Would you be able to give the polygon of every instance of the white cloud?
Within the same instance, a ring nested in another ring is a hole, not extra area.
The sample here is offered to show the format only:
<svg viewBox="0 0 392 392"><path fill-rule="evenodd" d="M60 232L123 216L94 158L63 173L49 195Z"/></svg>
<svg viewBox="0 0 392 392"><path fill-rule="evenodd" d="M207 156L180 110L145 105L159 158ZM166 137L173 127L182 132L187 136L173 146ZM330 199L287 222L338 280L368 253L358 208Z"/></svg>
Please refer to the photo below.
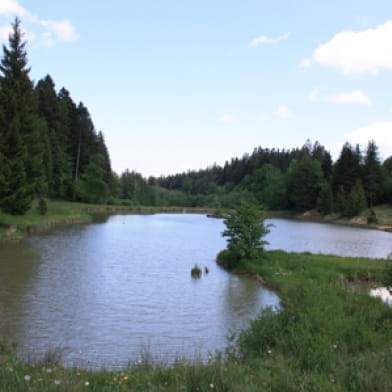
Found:
<svg viewBox="0 0 392 392"><path fill-rule="evenodd" d="M11 26L10 25L8 26L1 26L0 29L0 41L4 41L3 42L7 41L8 37L12 30Z"/></svg>
<svg viewBox="0 0 392 392"><path fill-rule="evenodd" d="M18 2L17 0L1 0L0 3L0 14L8 16L13 15L15 15L24 16L28 14L28 11L21 6Z"/></svg>
<svg viewBox="0 0 392 392"><path fill-rule="evenodd" d="M234 121L234 117L231 115L226 113L224 114L218 118L218 122L225 123L230 123Z"/></svg>
<svg viewBox="0 0 392 392"><path fill-rule="evenodd" d="M300 65L310 65L312 61L316 62L323 66L335 68L342 70L346 74L355 74L366 73L377 74L384 69L392 69L392 19L372 29L371 28L361 31L344 31L337 34L329 41L319 46L314 52L310 59L303 60Z"/></svg>
<svg viewBox="0 0 392 392"><path fill-rule="evenodd" d="M299 66L301 68L307 68L311 67L312 63L312 60L309 58L305 58L300 61Z"/></svg>
<svg viewBox="0 0 392 392"><path fill-rule="evenodd" d="M312 102L319 102L320 100L320 98L319 89L316 88L312 90L309 95L309 100Z"/></svg>
<svg viewBox="0 0 392 392"><path fill-rule="evenodd" d="M339 103L348 104L357 104L368 105L372 104L370 99L364 92L360 90L356 90L356 91L331 95L327 96L326 99L327 102L336 103L341 104Z"/></svg>
<svg viewBox="0 0 392 392"><path fill-rule="evenodd" d="M354 144L358 143L362 145L362 146L366 146L369 140L374 140L380 149L385 158L392 155L392 122L376 122L360 128L351 132L350 132L345 135L348 141Z"/></svg>
<svg viewBox="0 0 392 392"><path fill-rule="evenodd" d="M78 36L76 32L74 27L71 22L67 20L58 21L50 20L45 21L40 21L41 25L47 29L43 32L41 36L43 38L43 42L45 46L52 46L58 42L71 42L77 40Z"/></svg>
<svg viewBox="0 0 392 392"><path fill-rule="evenodd" d="M275 113L279 117L287 119L292 117L292 113L287 106L281 104Z"/></svg>
<svg viewBox="0 0 392 392"><path fill-rule="evenodd" d="M276 43L283 40L287 39L290 36L291 32L290 34L289 32L276 37L261 36L253 38L249 44L249 46L254 47L256 47L262 44L267 44Z"/></svg>
<svg viewBox="0 0 392 392"><path fill-rule="evenodd" d="M388 111L392 113L392 105L391 105L388 110Z"/></svg>
<svg viewBox="0 0 392 392"><path fill-rule="evenodd" d="M21 6L17 0L0 0L0 15L11 16L18 16L22 17L23 25L22 27L26 29L25 34L29 41L34 42L38 45L50 47L62 42L69 42L77 40L78 38L75 28L70 21L66 19L62 20L44 20L39 18ZM9 25L4 26L0 26L0 40L3 42L7 41L11 29Z"/></svg>

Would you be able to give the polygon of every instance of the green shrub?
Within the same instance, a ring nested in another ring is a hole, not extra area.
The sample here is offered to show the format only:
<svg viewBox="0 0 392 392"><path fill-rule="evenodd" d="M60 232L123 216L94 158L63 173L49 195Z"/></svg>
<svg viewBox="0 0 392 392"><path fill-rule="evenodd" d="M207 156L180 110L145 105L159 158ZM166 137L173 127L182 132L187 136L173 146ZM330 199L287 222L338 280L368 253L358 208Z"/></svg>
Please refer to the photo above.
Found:
<svg viewBox="0 0 392 392"><path fill-rule="evenodd" d="M38 209L39 214L44 215L47 213L47 203L45 199L44 198L40 198L38 202L37 211Z"/></svg>
<svg viewBox="0 0 392 392"><path fill-rule="evenodd" d="M192 278L200 278L202 272L201 268L197 265L195 265L191 270L191 274Z"/></svg>

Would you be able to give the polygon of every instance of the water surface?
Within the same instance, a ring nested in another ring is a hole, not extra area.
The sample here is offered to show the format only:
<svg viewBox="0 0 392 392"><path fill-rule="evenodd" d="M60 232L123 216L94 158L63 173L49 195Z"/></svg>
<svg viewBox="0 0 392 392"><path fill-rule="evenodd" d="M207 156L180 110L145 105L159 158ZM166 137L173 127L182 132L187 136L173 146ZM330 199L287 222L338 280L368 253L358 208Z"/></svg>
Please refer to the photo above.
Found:
<svg viewBox="0 0 392 392"><path fill-rule="evenodd" d="M17 338L22 348L36 354L43 353L50 348L63 347L64 361L68 364L92 366L123 366L129 360L137 360L145 349L160 360L172 361L176 355L191 358L199 355L204 358L208 353L225 347L227 332L240 330L266 306L277 306L279 302L277 295L261 287L253 281L230 274L218 267L215 262L216 253L225 247L225 241L220 234L223 229L222 221L199 215L159 215L144 215L112 216L104 223L67 227L44 234L31 236L18 245L9 244L0 248L0 335ZM195 263L210 270L197 280L191 278L190 271Z"/></svg>

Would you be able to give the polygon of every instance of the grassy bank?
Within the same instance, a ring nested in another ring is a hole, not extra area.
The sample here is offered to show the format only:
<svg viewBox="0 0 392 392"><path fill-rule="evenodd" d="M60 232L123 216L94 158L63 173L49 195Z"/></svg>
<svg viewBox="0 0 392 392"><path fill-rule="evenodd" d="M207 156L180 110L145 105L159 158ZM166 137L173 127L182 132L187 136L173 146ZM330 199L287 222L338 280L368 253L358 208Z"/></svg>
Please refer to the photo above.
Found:
<svg viewBox="0 0 392 392"><path fill-rule="evenodd" d="M268 211L268 216L275 218L283 218L324 223L331 223L359 227L378 229L392 232L392 205L380 205L373 208L377 222L368 223L368 218L370 215L370 209L365 209L357 216L350 218L343 217L335 213L324 216L315 210L308 211L301 213L294 211Z"/></svg>
<svg viewBox="0 0 392 392"><path fill-rule="evenodd" d="M47 214L41 215L38 211L36 202L33 206L25 215L17 216L6 214L0 211L0 242L20 241L26 234L47 230L54 226L82 223L90 223L93 219L93 215L98 213L111 214L143 214L166 213L205 213L212 217L223 217L223 211L212 208L194 207L164 207L130 206L96 205L81 203L61 201L47 201ZM320 222L326 222L347 225L373 228L383 230L392 231L392 207L388 205L374 207L378 223L367 224L367 217L369 214L369 210L364 210L359 216L349 219L332 214L324 217L315 211L309 211L301 214L291 211L271 211L267 213L271 217L277 217L307 221Z"/></svg>
<svg viewBox="0 0 392 392"><path fill-rule="evenodd" d="M216 209L200 208L168 207L156 207L136 206L130 207L126 206L96 205L80 203L60 201L47 201L47 214L41 215L38 211L36 202L33 206L25 215L17 216L6 214L0 211L0 242L17 241L21 239L27 234L46 230L56 226L92 222L94 214L100 213L107 214L118 214L122 213L131 214L177 213L187 212L190 213L201 213L212 214L216 213Z"/></svg>
<svg viewBox="0 0 392 392"><path fill-rule="evenodd" d="M188 364L183 362L167 367L145 361L122 371L102 371L94 372L78 369L65 369L53 363L37 362L33 365L19 362L11 353L7 354L4 345L0 368L1 391L151 391L367 391L392 391L392 309L366 294L368 287L379 283L386 261L361 258L346 258L306 254L291 254L279 251L271 251L255 262L243 264L237 272L247 274L259 280L264 280L278 291L284 307L277 313L266 309L247 329L229 343L226 352L213 358L209 364Z"/></svg>

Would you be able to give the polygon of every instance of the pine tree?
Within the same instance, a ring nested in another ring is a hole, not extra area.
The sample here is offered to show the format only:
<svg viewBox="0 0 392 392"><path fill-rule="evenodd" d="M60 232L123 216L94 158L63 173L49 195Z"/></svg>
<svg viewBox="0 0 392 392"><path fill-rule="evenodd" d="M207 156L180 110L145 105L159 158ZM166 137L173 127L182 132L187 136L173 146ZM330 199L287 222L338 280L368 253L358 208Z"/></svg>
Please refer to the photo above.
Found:
<svg viewBox="0 0 392 392"><path fill-rule="evenodd" d="M307 210L315 208L317 199L322 185L323 175L320 162L311 160L306 154L301 160L293 160L290 165L288 172L288 191L294 207L298 210Z"/></svg>
<svg viewBox="0 0 392 392"><path fill-rule="evenodd" d="M391 156L384 161L382 166L383 174L384 181L383 182L384 200L387 202L392 204L392 156Z"/></svg>
<svg viewBox="0 0 392 392"><path fill-rule="evenodd" d="M65 130L64 125L68 123L62 124L61 109L61 103L57 96L54 83L51 77L48 74L44 79L40 80L37 85L35 90L38 102L38 112L46 122L49 145L49 152L45 148L46 154L45 158L47 175L49 184L49 194L54 197L64 198L66 195L66 191L71 181L71 168L70 159L67 153L68 145L68 134L69 130Z"/></svg>
<svg viewBox="0 0 392 392"><path fill-rule="evenodd" d="M7 170L6 189L1 200L1 206L4 212L16 215L24 214L31 206L33 199L33 193L27 184L24 163L26 159L27 152L25 147L21 140L18 129L18 126L13 126L9 131L5 141L7 161Z"/></svg>
<svg viewBox="0 0 392 392"><path fill-rule="evenodd" d="M345 192L348 194L357 181L361 179L361 162L362 158L361 153L358 146L355 148L348 143L345 143L343 147L339 157L334 166L333 188L335 195L338 191L340 186L343 187Z"/></svg>
<svg viewBox="0 0 392 392"><path fill-rule="evenodd" d="M331 186L329 182L324 182L321 188L317 201L317 210L321 213L325 215L331 213L333 210L333 197L332 190Z"/></svg>
<svg viewBox="0 0 392 392"><path fill-rule="evenodd" d="M369 141L366 153L364 160L363 175L365 194L371 208L376 202L377 203L381 200L383 189L383 177L381 163L378 154L378 148L374 141Z"/></svg>
<svg viewBox="0 0 392 392"><path fill-rule="evenodd" d="M366 208L367 202L364 189L360 181L357 181L356 183L349 193L348 196L345 209L344 211L344 215L350 217L356 216L359 212Z"/></svg>
<svg viewBox="0 0 392 392"><path fill-rule="evenodd" d="M30 207L35 193L40 192L44 189L44 184L42 152L43 152L40 125L38 116L36 112L36 103L33 91L33 84L29 77L30 70L27 66L27 55L25 49L26 42L22 42L22 33L20 27L20 20L16 18L12 26L12 32L9 38L9 48L3 46L4 53L0 66L0 104L2 111L0 127L5 141L5 145L3 153L9 167L8 174L9 178L5 179L8 185L7 195L2 204L3 208L10 212L17 214L24 214ZM15 151L16 145L19 150Z"/></svg>

